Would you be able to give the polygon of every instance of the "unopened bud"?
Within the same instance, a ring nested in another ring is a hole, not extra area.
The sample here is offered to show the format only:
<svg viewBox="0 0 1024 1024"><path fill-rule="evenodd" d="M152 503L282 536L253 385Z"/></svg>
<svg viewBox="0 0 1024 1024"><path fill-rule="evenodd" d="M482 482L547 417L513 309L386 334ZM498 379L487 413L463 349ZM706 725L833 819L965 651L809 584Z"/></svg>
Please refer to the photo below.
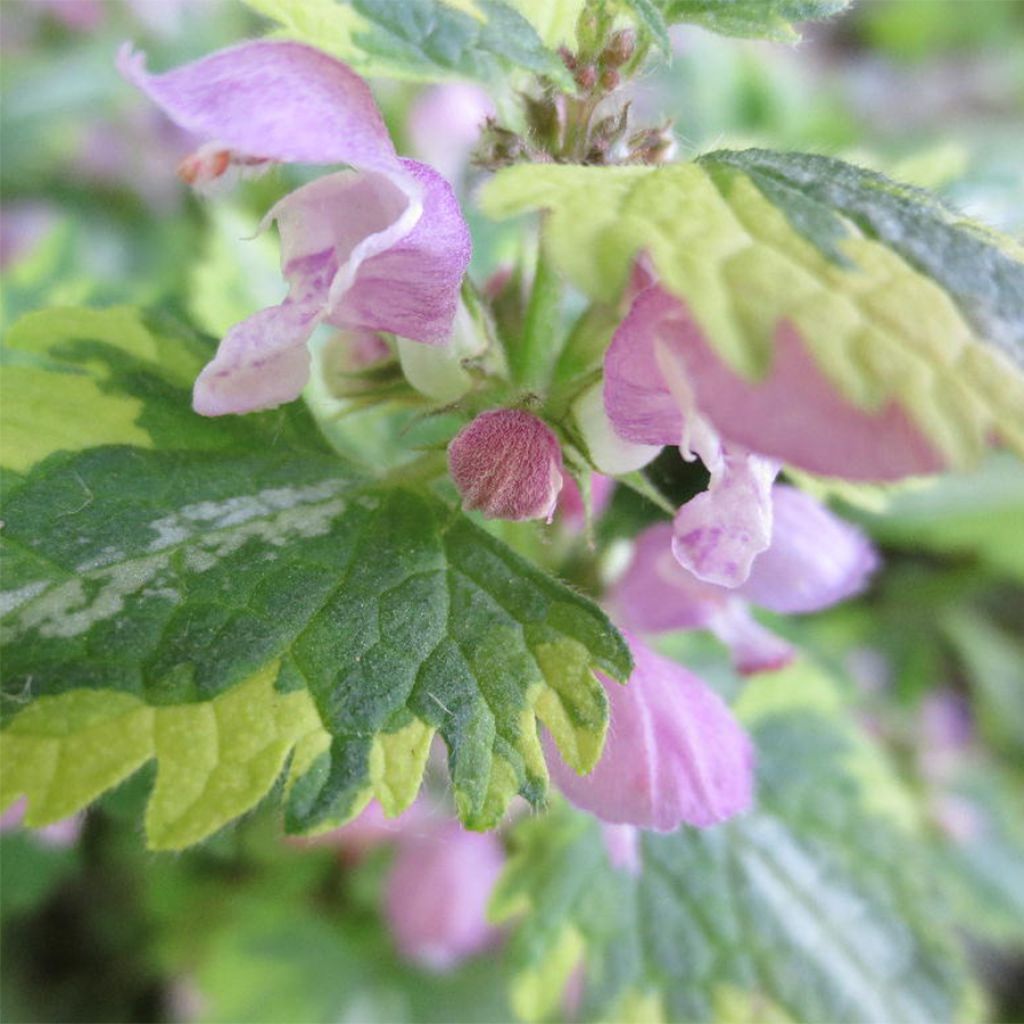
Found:
<svg viewBox="0 0 1024 1024"><path fill-rule="evenodd" d="M561 448L555 435L543 421L525 410L499 409L481 413L453 439L448 450L450 472L466 508L480 510L485 517L510 520L551 519L563 484Z"/></svg>
<svg viewBox="0 0 1024 1024"><path fill-rule="evenodd" d="M602 62L610 67L619 67L627 63L632 57L635 51L636 43L636 33L631 29L623 29L614 33L608 45L602 54Z"/></svg>
<svg viewBox="0 0 1024 1024"><path fill-rule="evenodd" d="M588 64L578 68L574 74L574 80L581 90L585 91L589 91L593 89L597 83L598 75L596 67L592 64Z"/></svg>
<svg viewBox="0 0 1024 1024"><path fill-rule="evenodd" d="M569 51L567 47L563 46L559 48L558 53L565 67L570 71L575 71L578 65L577 57Z"/></svg>
<svg viewBox="0 0 1024 1024"><path fill-rule="evenodd" d="M611 92L619 86L621 79L618 71L613 68L605 68L600 75L600 80L601 88L607 92Z"/></svg>

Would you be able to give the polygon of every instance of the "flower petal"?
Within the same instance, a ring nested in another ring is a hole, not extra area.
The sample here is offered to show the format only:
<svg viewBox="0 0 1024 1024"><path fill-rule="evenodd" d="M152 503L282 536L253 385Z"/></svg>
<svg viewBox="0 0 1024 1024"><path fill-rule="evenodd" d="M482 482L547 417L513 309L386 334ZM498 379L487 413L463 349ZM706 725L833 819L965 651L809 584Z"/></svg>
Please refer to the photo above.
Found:
<svg viewBox="0 0 1024 1024"><path fill-rule="evenodd" d="M752 615L746 602L735 597L718 608L707 624L712 633L729 648L735 667L744 674L781 669L792 661L796 655L796 651L790 644L773 632L760 624Z"/></svg>
<svg viewBox="0 0 1024 1024"><path fill-rule="evenodd" d="M661 452L661 446L634 443L621 437L613 427L606 410L601 385L595 384L584 392L573 404L573 414L578 428L587 447L590 458L596 468L604 474L611 476L627 473L638 469L650 462Z"/></svg>
<svg viewBox="0 0 1024 1024"><path fill-rule="evenodd" d="M289 41L256 41L225 49L162 74L151 75L145 67L145 54L125 44L117 55L120 73L146 93L174 122L206 140L218 142L242 155L279 161L321 164L344 163L365 168L396 168L397 159L389 134L367 84L345 64L312 47Z"/></svg>
<svg viewBox="0 0 1024 1024"><path fill-rule="evenodd" d="M863 590L879 562L875 549L861 531L837 517L815 498L793 487L776 484L772 491L773 523L770 547L756 558L748 578L735 592L753 603L782 614L813 612L830 606Z"/></svg>
<svg viewBox="0 0 1024 1024"><path fill-rule="evenodd" d="M443 344L448 340L457 308L461 283L471 256L471 240L469 230L450 184L431 168L412 160L401 160L405 175L421 193L422 212L411 229L395 233L387 245L375 244L373 250L353 251L349 264L358 256L362 258L349 281L342 272L331 287L329 321L387 331L424 343Z"/></svg>
<svg viewBox="0 0 1024 1024"><path fill-rule="evenodd" d="M629 440L646 443L679 443L687 426L693 431L695 414L709 422L727 444L740 445L814 473L863 480L890 480L942 470L943 460L894 401L875 412L864 411L846 400L817 366L794 326L784 322L778 326L772 368L763 380L752 382L735 373L708 343L684 304L658 286L640 294L615 334L605 360L605 400L616 431Z"/></svg>
<svg viewBox="0 0 1024 1024"><path fill-rule="evenodd" d="M611 592L610 603L616 618L625 628L644 633L659 633L677 629L686 630L707 628L718 609L726 602L729 593L721 588L701 581L679 564L672 552L673 529L671 523L659 523L645 530L636 538L632 561Z"/></svg>
<svg viewBox="0 0 1024 1024"><path fill-rule="evenodd" d="M398 950L407 959L427 969L438 971L450 970L463 960L492 944L500 933L487 920L487 908L492 890L503 869L505 857L502 845L494 834L468 832L456 823L426 833L403 838L385 886L384 912Z"/></svg>
<svg viewBox="0 0 1024 1024"><path fill-rule="evenodd" d="M681 507L674 520L672 550L679 563L700 579L726 587L736 587L748 578L754 559L770 544L772 527L772 483L779 466L772 460L746 453L729 451L724 454L720 473L712 479L708 490L697 495Z"/></svg>
<svg viewBox="0 0 1024 1024"><path fill-rule="evenodd" d="M656 654L634 638L627 636L634 656L635 669L625 687L599 675L609 697L611 717L604 753L594 770L587 776L578 776L561 761L548 740L549 767L555 781L570 801L607 822L665 831L675 830L682 822L705 828L749 809L753 792L753 751L748 737L720 697L697 677L677 663Z"/></svg>

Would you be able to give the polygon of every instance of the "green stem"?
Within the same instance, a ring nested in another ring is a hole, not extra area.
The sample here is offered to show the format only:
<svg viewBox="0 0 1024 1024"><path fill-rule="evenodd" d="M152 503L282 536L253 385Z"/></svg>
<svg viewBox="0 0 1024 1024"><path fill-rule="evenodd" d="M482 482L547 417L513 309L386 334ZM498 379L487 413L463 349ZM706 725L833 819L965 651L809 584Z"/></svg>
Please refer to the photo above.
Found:
<svg viewBox="0 0 1024 1024"><path fill-rule="evenodd" d="M546 384L556 351L556 341L560 333L560 318L563 290L563 284L544 253L542 228L531 294L525 314L522 332L517 346L509 353L513 380L524 387L541 389Z"/></svg>

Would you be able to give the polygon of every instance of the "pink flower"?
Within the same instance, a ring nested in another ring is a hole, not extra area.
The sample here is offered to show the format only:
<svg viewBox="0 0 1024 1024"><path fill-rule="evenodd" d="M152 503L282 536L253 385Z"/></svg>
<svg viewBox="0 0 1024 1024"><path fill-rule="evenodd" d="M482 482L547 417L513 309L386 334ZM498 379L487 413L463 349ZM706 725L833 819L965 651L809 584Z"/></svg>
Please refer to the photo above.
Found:
<svg viewBox="0 0 1024 1024"><path fill-rule="evenodd" d="M656 633L670 630L709 629L729 646L740 672L753 672L782 667L795 655L790 645L754 620L748 606L753 604L781 614L807 613L823 609L863 591L879 560L870 542L858 529L835 516L815 498L790 486L775 484L771 492L774 514L770 546L755 557L747 581L733 589L702 581L672 557L673 527L667 523L648 528L637 538L632 562L616 585L610 599L620 621L637 632Z"/></svg>
<svg viewBox="0 0 1024 1024"><path fill-rule="evenodd" d="M610 721L604 752L590 775L578 776L562 762L549 738L546 743L549 767L557 785L572 803L609 823L665 831L675 830L682 823L703 827L719 823L750 808L753 791L753 752L749 739L724 702L705 683L682 666L653 652L637 639L627 634L636 667L625 687L599 674L610 701Z"/></svg>
<svg viewBox="0 0 1024 1024"><path fill-rule="evenodd" d="M449 469L466 508L480 510L485 517L518 520L552 517L563 482L561 449L558 440L546 424L531 413L516 409L497 409L482 413L458 433L448 447Z"/></svg>
<svg viewBox="0 0 1024 1024"><path fill-rule="evenodd" d="M369 851L379 846L401 841L410 836L428 834L435 827L436 819L435 813L424 799L419 799L397 817L388 817L378 801L372 799L360 814L344 825L312 837L288 837L289 844L300 847L321 846L335 847L348 857L356 861Z"/></svg>
<svg viewBox="0 0 1024 1024"><path fill-rule="evenodd" d="M429 166L398 157L367 84L346 65L315 49L297 43L263 41L233 47L161 75L147 73L143 56L123 47L118 62L122 73L139 87L177 124L207 141L186 167L186 174L206 184L230 172L257 169L274 162L345 164L352 168L324 176L286 196L264 218L263 227L276 220L281 237L283 274L291 287L282 304L257 312L227 332L214 359L195 381L194 406L203 415L220 415L273 407L298 397L308 378L310 362L306 342L318 324L392 333L427 344L445 344L450 334L460 286L470 255L470 235L449 184Z"/></svg>
<svg viewBox="0 0 1024 1024"><path fill-rule="evenodd" d="M503 868L505 857L502 845L494 834L468 832L454 821L431 833L403 838L385 886L384 912L397 948L403 957L423 967L436 971L450 970L464 959L484 950L496 940L499 932L487 921L487 908L493 888Z"/></svg>
<svg viewBox="0 0 1024 1024"><path fill-rule="evenodd" d="M700 456L712 475L708 491L681 508L675 524L673 550L679 562L707 582L736 587L746 579L755 557L766 548L771 532L770 486L781 462L812 472L858 480L889 480L939 470L943 461L894 402L875 412L865 412L847 401L819 370L796 330L784 321L778 328L773 364L765 379L752 383L734 372L707 342L682 302L656 285L640 292L614 336L604 362L604 401L615 433L629 442L647 445L678 444L685 457Z"/></svg>

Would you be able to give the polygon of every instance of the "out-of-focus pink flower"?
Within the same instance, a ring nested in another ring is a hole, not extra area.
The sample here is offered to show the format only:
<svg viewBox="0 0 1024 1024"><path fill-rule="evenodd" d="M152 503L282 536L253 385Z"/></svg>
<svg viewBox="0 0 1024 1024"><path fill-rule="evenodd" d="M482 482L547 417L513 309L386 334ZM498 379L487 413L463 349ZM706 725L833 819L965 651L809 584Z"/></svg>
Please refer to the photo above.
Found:
<svg viewBox="0 0 1024 1024"><path fill-rule="evenodd" d="M922 773L929 783L940 785L948 783L962 765L974 739L974 726L969 704L965 696L949 689L941 689L929 693L922 702L918 717L918 730L919 734L918 759Z"/></svg>
<svg viewBox="0 0 1024 1024"><path fill-rule="evenodd" d="M500 933L487 921L487 908L493 888L504 866L505 857L502 845L493 833L477 833L466 831L455 821L428 834L403 838L385 885L385 915L397 948L403 957L422 967L436 971L448 970L494 943Z"/></svg>
<svg viewBox="0 0 1024 1024"><path fill-rule="evenodd" d="M79 813L46 826L26 829L30 835L44 845L55 848L62 848L72 846L78 841L84 821L84 813ZM0 817L0 832L23 827L23 820L27 806L26 798L21 798L11 805Z"/></svg>
<svg viewBox="0 0 1024 1024"><path fill-rule="evenodd" d="M707 582L738 587L771 534L770 486L781 462L812 472L858 480L890 480L939 470L944 462L894 401L873 414L848 403L818 368L794 326L784 322L779 325L772 368L762 381L750 382L733 371L710 346L684 304L656 284L638 293L606 352L604 367L604 402L615 433L631 443L649 445L678 444L685 458L701 457L712 476L708 490L683 507L677 517L673 548L680 562Z"/></svg>
<svg viewBox="0 0 1024 1024"><path fill-rule="evenodd" d="M571 802L609 823L665 831L675 830L682 823L703 827L714 825L750 808L753 792L753 751L749 738L721 698L699 678L675 662L656 654L636 638L626 634L636 664L628 683L623 686L598 673L610 701L610 720L604 752L591 774L579 776L563 763L548 737L546 745L552 778Z"/></svg>
<svg viewBox="0 0 1024 1024"><path fill-rule="evenodd" d="M49 203L28 201L5 204L0 209L0 269L4 269L27 257L58 222L58 213Z"/></svg>
<svg viewBox="0 0 1024 1024"><path fill-rule="evenodd" d="M557 439L549 427L533 414L517 409L497 409L482 413L459 432L449 445L448 454L451 475L462 497L464 507L481 511L485 517L518 520L552 517L563 485L561 448Z"/></svg>
<svg viewBox="0 0 1024 1024"><path fill-rule="evenodd" d="M565 477L564 484L558 502L559 513L566 525L574 530L582 529L585 524L586 512L582 494L576 481L571 475ZM591 515L596 519L601 515L611 498L616 483L612 478L595 473L590 476L590 493Z"/></svg>
<svg viewBox="0 0 1024 1024"><path fill-rule="evenodd" d="M288 842L298 847L327 846L336 848L354 860L360 858L371 850L379 846L397 842L409 837L428 834L436 827L438 820L437 814L424 799L418 799L401 814L395 817L387 817L378 800L371 800L360 814L347 824L312 837L289 837Z"/></svg>
<svg viewBox="0 0 1024 1024"><path fill-rule="evenodd" d="M487 118L495 113L493 99L480 87L467 82L441 84L424 89L412 103L408 117L408 130L413 152L416 157L435 167L451 182L457 182L465 169L470 154L479 137L481 128Z"/></svg>
<svg viewBox="0 0 1024 1024"><path fill-rule="evenodd" d="M639 832L636 826L627 824L610 824L602 821L601 826L602 836L609 859L613 866L634 875L639 874L641 867L639 844Z"/></svg>
<svg viewBox="0 0 1024 1024"><path fill-rule="evenodd" d="M671 554L672 526L666 522L646 529L637 539L632 561L609 597L619 620L629 628L645 634L672 630L709 629L730 647L739 671L751 672L783 667L795 655L790 645L757 622L750 613L751 604L782 614L806 613L821 610L862 591L879 562L872 545L859 529L835 516L815 498L792 487L776 483L772 490L774 513L770 546L755 558L746 582L732 589L705 582L683 568Z"/></svg>
<svg viewBox="0 0 1024 1024"><path fill-rule="evenodd" d="M35 6L46 11L66 28L79 32L91 32L99 26L105 16L104 5L100 0L32 0Z"/></svg>
<svg viewBox="0 0 1024 1024"><path fill-rule="evenodd" d="M321 322L344 328L391 332L427 344L446 344L456 310L459 287L471 254L469 232L450 186L437 172L423 164L398 158L367 84L346 65L313 48L296 43L263 41L238 45L158 76L147 73L142 55L124 47L117 60L122 73L148 95L174 122L206 141L187 171L206 184L229 172L280 162L343 164L356 169L327 174L283 198L263 220L277 222L282 242L282 268L291 290L282 304L259 311L227 332L213 360L195 381L194 406L203 415L220 415L273 407L296 398L309 378L310 357L305 343Z"/></svg>

